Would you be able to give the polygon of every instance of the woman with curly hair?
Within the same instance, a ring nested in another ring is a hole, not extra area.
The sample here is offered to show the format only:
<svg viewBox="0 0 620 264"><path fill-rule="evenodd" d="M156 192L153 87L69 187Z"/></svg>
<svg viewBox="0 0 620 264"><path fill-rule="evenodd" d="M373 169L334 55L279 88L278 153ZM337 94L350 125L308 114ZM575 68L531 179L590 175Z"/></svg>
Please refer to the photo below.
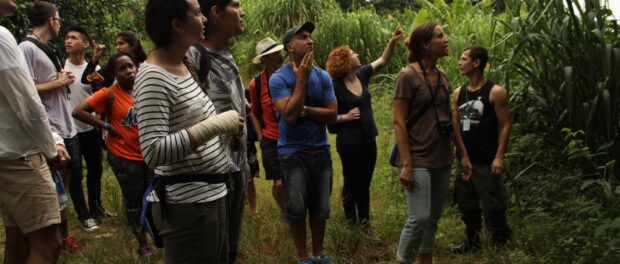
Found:
<svg viewBox="0 0 620 264"><path fill-rule="evenodd" d="M366 231L370 231L368 224L370 216L370 195L369 191L377 156L377 151L375 139L378 133L374 119L371 104L371 95L368 88L371 76L385 66L390 60L397 40L401 38L404 33L400 27L395 30L381 57L369 64L362 66L358 54L351 50L349 46L341 46L330 52L327 64L327 70L333 80L333 85L338 104L338 114L336 123L330 126L330 131L337 134L336 146L342 162L344 182L342 193L343 205L346 218L352 224L361 224Z"/></svg>

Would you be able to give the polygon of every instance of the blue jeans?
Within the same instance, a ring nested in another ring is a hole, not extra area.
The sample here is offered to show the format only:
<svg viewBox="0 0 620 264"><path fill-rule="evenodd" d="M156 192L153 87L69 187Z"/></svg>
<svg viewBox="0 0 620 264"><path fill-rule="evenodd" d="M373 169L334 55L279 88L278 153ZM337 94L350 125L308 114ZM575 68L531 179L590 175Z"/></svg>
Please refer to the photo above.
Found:
<svg viewBox="0 0 620 264"><path fill-rule="evenodd" d="M408 212L409 216L401 234L397 256L397 262L411 263L415 262L416 254L422 254L431 253L433 248L438 222L441 216L450 178L450 171L451 167L447 167L434 169L418 168L414 168L414 186L406 191Z"/></svg>
<svg viewBox="0 0 620 264"><path fill-rule="evenodd" d="M301 151L294 153L289 153L280 155L283 177L283 182L286 193L286 201L285 218L291 222L299 222L306 220L306 211L309 211L310 217L321 220L328 220L330 213L330 198L332 187L332 178L333 174L331 156L328 146L324 148L316 151Z"/></svg>

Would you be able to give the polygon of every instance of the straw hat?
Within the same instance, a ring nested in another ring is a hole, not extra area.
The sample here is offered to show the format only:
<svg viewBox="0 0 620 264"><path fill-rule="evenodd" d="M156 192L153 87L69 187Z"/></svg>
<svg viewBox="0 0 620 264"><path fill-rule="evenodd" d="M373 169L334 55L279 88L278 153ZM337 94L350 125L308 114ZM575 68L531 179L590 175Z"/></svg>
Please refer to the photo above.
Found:
<svg viewBox="0 0 620 264"><path fill-rule="evenodd" d="M255 49L256 49L257 56L252 59L252 63L257 64L261 63L260 62L260 58L263 56L277 52L278 52L283 49L283 45L280 45L272 39L268 37L258 42Z"/></svg>

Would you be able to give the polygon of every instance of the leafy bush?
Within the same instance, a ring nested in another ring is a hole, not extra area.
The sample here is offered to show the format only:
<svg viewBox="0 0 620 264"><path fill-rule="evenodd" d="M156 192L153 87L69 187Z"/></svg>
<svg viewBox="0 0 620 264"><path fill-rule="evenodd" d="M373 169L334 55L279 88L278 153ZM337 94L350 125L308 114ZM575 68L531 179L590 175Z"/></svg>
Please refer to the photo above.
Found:
<svg viewBox="0 0 620 264"><path fill-rule="evenodd" d="M61 37L50 41L59 51L64 51L64 32L71 26L78 25L84 28L92 38L103 44L107 45L109 54L114 52L114 38L117 33L128 29L137 32L140 36L143 31L143 0L109 0L104 2L92 0L58 0L54 1L50 1L58 7L60 16L63 20L61 24ZM27 15L27 8L36 0L27 0L25 1L17 1L18 9L11 15L0 19L0 23L9 29L15 36L18 41L24 37L30 32L31 28Z"/></svg>

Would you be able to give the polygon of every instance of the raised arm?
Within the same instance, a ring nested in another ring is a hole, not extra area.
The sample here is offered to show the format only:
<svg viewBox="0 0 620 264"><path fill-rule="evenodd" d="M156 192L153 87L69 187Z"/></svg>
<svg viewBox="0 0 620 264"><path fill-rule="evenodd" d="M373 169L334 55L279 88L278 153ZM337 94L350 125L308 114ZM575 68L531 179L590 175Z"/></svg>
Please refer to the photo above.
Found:
<svg viewBox="0 0 620 264"><path fill-rule="evenodd" d="M499 138L499 142L497 151L493 162L491 167L492 173L497 174L502 173L504 165L504 156L508 146L511 129L510 112L507 91L502 87L498 85L494 85L491 90L489 98L494 107L498 122L501 128Z"/></svg>
<svg viewBox="0 0 620 264"><path fill-rule="evenodd" d="M88 63L82 75L83 76L79 76L81 83L85 84L89 84L87 77L90 74L94 73L101 57L105 54L106 46L102 44L98 44L94 39L91 44L93 45L94 51L93 55L91 59ZM101 84L104 88L110 86L113 82L113 80L108 80L110 76L105 75L105 67L98 71L106 80ZM97 85L99 84L94 84Z"/></svg>
<svg viewBox="0 0 620 264"><path fill-rule="evenodd" d="M300 65L296 65L292 60L290 64L296 76L295 88L291 96L281 98L278 100L273 102L275 108L286 121L290 123L296 123L304 107L308 79L313 67L312 62L313 56L313 52L308 52L301 61ZM284 87L277 87L282 88L287 89ZM270 86L271 88L271 81Z"/></svg>
<svg viewBox="0 0 620 264"><path fill-rule="evenodd" d="M373 73L375 73L382 69L391 59L396 42L403 36L403 30L399 27L397 27L397 28L388 42L383 52L382 56L377 59L371 63L371 65L373 69Z"/></svg>

